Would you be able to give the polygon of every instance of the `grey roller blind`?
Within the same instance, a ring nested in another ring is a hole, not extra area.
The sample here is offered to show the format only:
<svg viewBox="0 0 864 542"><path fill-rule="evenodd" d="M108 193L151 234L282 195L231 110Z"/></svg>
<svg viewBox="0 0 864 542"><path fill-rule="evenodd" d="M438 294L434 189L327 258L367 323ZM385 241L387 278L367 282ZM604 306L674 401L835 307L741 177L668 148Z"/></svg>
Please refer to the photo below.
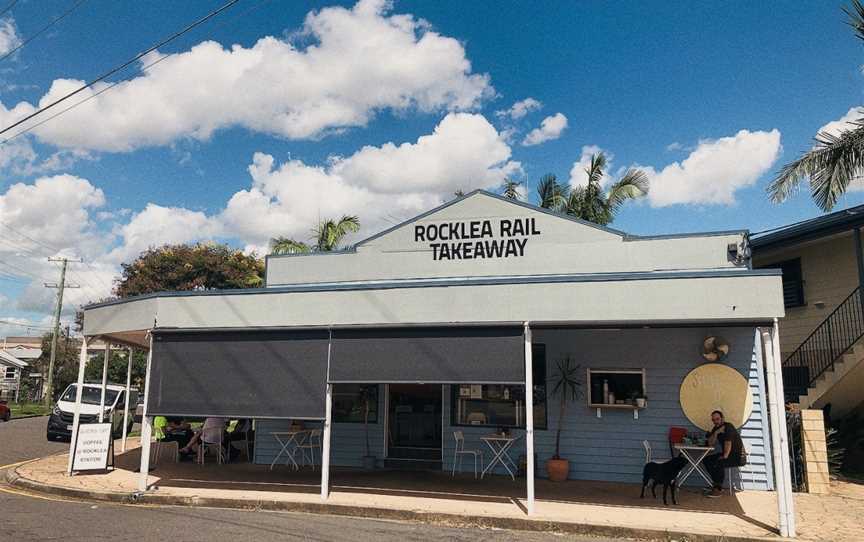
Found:
<svg viewBox="0 0 864 542"><path fill-rule="evenodd" d="M154 335L147 414L164 415L281 418L324 418L329 332L246 331L210 332L157 331Z"/></svg>
<svg viewBox="0 0 864 542"><path fill-rule="evenodd" d="M333 330L329 380L335 383L363 382L374 383L403 382L442 383L524 383L524 341L521 327L481 327L455 328L440 327L432 328L369 329L359 330Z"/></svg>

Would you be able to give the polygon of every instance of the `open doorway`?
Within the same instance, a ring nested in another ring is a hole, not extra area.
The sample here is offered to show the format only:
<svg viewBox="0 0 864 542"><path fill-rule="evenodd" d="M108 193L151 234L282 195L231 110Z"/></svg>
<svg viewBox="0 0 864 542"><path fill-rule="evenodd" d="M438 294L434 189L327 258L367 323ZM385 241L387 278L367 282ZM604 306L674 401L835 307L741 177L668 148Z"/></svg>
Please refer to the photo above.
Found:
<svg viewBox="0 0 864 542"><path fill-rule="evenodd" d="M396 460L426 462L425 467L434 467L428 462L435 462L440 469L442 449L442 385L408 384L390 384L388 391L388 409L387 454L388 460Z"/></svg>

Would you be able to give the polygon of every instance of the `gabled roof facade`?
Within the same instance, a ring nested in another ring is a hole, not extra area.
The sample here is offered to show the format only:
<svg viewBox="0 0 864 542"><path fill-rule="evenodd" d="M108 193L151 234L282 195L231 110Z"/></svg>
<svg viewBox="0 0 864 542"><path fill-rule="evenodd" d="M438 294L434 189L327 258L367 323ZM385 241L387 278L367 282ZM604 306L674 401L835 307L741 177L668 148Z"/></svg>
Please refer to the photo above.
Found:
<svg viewBox="0 0 864 542"><path fill-rule="evenodd" d="M729 244L743 247L746 232L740 231L643 237L631 235L487 192L478 190L365 239L346 251L305 255L270 256L267 260L267 286L441 278L645 272L745 268L747 262L729 258L727 251Z"/></svg>

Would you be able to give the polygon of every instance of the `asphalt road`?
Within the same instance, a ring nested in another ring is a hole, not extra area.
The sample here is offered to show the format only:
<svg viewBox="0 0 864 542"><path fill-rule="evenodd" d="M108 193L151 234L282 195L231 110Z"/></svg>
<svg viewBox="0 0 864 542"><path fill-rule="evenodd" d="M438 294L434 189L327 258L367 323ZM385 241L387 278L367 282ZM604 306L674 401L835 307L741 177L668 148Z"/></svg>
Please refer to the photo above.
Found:
<svg viewBox="0 0 864 542"><path fill-rule="evenodd" d="M541 542L571 540L577 542L613 542L609 539L493 530L450 528L421 524L293 513L95 503L27 493L0 482L0 540L17 542L34 541L154 541L251 540L263 542L293 540L358 542L372 539L376 542L397 541L500 541ZM5 465L64 451L69 444L47 442L45 436L46 418L32 418L0 423L0 470ZM0 472L0 479L5 480L5 473Z"/></svg>

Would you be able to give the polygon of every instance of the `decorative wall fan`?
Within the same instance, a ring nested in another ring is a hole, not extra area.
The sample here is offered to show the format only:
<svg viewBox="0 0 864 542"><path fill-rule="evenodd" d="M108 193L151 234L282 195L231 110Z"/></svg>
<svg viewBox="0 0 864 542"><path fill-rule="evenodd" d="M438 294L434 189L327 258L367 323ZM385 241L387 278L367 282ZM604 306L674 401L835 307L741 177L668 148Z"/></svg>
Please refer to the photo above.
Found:
<svg viewBox="0 0 864 542"><path fill-rule="evenodd" d="M721 337L715 336L709 336L703 340L703 358L710 362L715 362L723 360L728 354L730 350L730 347L727 341Z"/></svg>

